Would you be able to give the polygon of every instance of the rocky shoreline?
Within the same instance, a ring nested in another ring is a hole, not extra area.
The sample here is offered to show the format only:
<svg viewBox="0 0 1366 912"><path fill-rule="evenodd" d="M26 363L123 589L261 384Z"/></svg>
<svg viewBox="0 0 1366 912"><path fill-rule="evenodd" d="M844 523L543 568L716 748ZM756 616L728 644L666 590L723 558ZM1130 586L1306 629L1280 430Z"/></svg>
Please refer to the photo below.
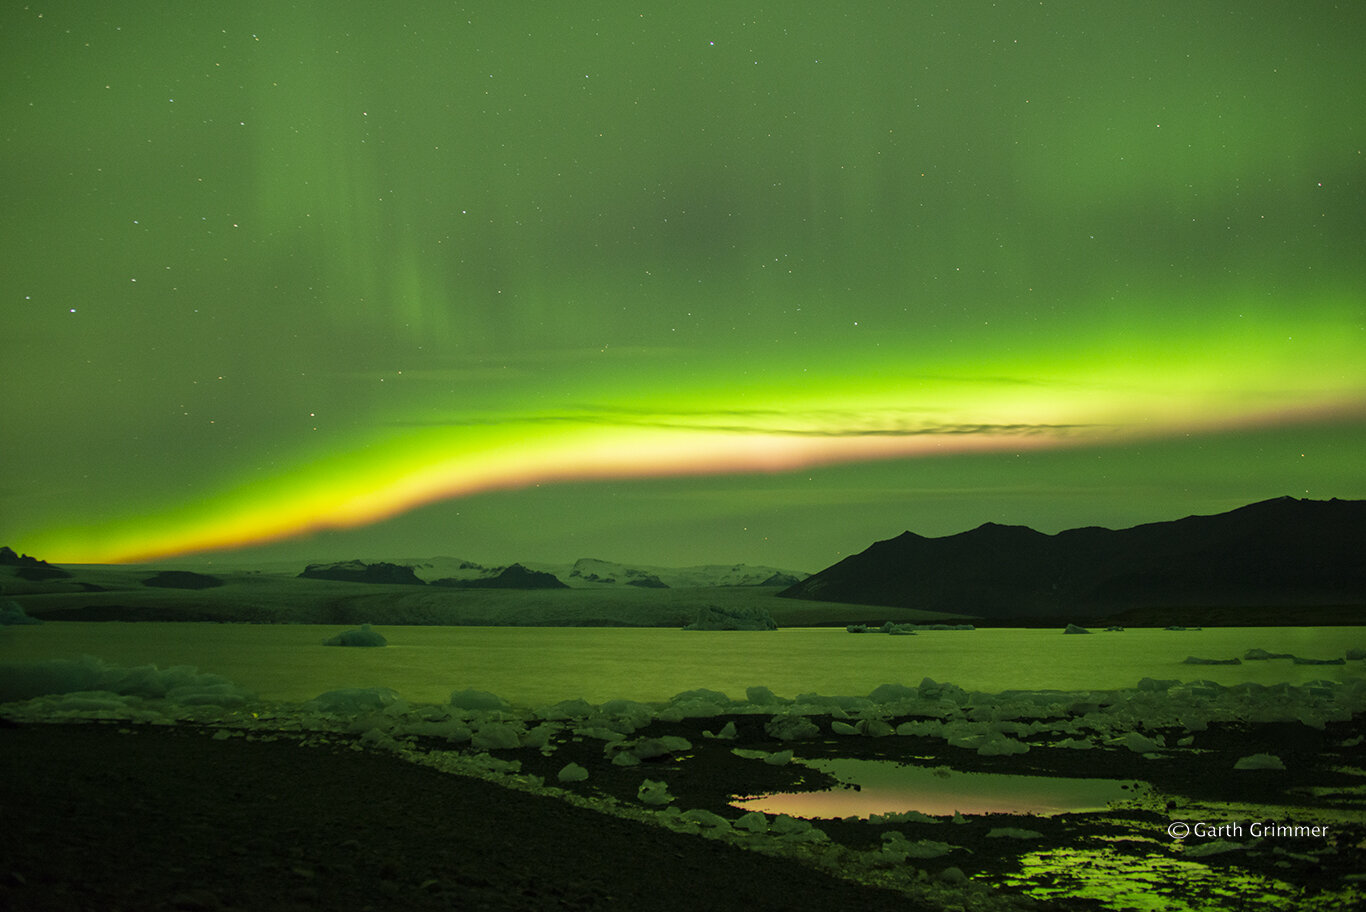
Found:
<svg viewBox="0 0 1366 912"><path fill-rule="evenodd" d="M1362 715L1313 727L1297 722L1217 722L1200 731L1197 749L1137 751L1125 741L1084 751L1038 743L1025 753L993 754L928 735L859 733L836 713L802 716L816 732L800 739L775 739L768 714L651 719L620 742L566 729L478 750L439 734L385 734L368 719L324 732L286 725L233 726L222 721L155 725L110 721L76 724L12 723L0 732L4 808L13 823L0 836L0 900L13 909L569 908L913 908L1117 908L1127 877L1172 893L1173 908L1225 908L1230 883L1239 884L1239 909L1307 904L1347 908L1358 899L1366 842L1360 771L1366 764ZM795 749L799 759L862 758L983 772L1133 780L1132 798L1105 810L1044 816L1002 813L801 821L768 815L756 830L743 827L735 796L829 789L830 777L803 763L763 763L755 757ZM1296 838L1171 838L1166 828L1180 821L1319 823L1325 832ZM1232 771L1240 757L1275 752L1283 767ZM665 802L648 802L644 784L657 783ZM1150 731L1145 737L1174 742L1180 731ZM892 718L897 727L927 720ZM560 775L572 765L583 777Z"/></svg>

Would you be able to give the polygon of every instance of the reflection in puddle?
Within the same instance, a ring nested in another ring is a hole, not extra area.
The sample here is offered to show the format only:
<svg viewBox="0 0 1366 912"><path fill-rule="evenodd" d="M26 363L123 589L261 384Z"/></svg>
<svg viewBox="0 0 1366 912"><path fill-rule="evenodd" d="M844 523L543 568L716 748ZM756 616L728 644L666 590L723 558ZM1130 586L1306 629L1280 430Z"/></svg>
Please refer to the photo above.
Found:
<svg viewBox="0 0 1366 912"><path fill-rule="evenodd" d="M832 775L841 785L824 792L778 793L736 800L733 805L744 809L802 817L828 819L914 811L933 816L998 813L1046 815L1068 812L1103 810L1111 804L1135 798L1139 783L1106 779L1081 779L984 773L963 773L940 767L909 766L891 761L839 759L800 761L804 765Z"/></svg>
<svg viewBox="0 0 1366 912"><path fill-rule="evenodd" d="M1230 908L1279 910L1306 907L1302 891L1292 885L1226 866L1216 869L1188 861L1157 856L1135 857L1104 848L1097 850L1059 849L1028 854L1020 858L1021 874L1005 876L1003 884L1022 888L1025 894L1042 901L1083 898L1098 901L1104 908L1148 912L1213 912ZM1324 908L1335 907L1336 894L1326 894Z"/></svg>

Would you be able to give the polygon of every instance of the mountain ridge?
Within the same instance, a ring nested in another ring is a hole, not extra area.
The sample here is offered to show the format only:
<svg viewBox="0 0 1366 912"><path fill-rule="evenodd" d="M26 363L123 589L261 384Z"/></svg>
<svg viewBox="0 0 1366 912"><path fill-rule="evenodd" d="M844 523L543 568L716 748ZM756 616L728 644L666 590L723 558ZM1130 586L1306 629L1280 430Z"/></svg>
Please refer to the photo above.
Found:
<svg viewBox="0 0 1366 912"><path fill-rule="evenodd" d="M951 612L987 618L1062 616L1077 613L1102 616L1133 610L1197 605L1216 607L1366 605L1366 501L1317 501L1283 497L1247 505L1224 513L1144 524L1116 531L1093 526L1046 534L1027 527L989 523L952 535L929 539L909 531L879 542L779 592L781 597Z"/></svg>

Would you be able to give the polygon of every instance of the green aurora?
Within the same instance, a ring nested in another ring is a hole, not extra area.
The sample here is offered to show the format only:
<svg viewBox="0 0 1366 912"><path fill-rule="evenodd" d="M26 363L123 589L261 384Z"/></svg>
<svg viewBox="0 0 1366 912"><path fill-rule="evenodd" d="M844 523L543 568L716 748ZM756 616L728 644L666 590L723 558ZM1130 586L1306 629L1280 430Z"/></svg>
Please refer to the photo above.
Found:
<svg viewBox="0 0 1366 912"><path fill-rule="evenodd" d="M946 535L989 520L1056 529L1164 520L1281 495L1366 498L1366 111L1366 5L1145 2L758 4L589 4L286 2L111 5L90 0L0 9L0 237L3 241L0 542L56 562L111 562L235 548L244 558L460 555L480 560L604 558L662 564L741 561L812 570L903 530Z"/></svg>

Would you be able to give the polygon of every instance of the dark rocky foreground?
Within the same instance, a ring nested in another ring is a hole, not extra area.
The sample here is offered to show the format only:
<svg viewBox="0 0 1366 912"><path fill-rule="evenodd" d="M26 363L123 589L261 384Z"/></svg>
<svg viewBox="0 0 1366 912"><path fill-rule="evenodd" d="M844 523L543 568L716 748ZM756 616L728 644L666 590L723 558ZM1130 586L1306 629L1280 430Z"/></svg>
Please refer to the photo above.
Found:
<svg viewBox="0 0 1366 912"><path fill-rule="evenodd" d="M358 750L357 734L291 735L120 723L22 724L0 728L0 910L577 909L911 910L932 907L908 895L837 878L791 858L775 857L406 761L383 750ZM1351 908L1366 860L1366 825L1356 791L1366 759L1362 717L1316 729L1297 723L1215 724L1199 734L1199 750L1166 751L1157 759L1126 749L1064 750L1040 745L1019 756L983 756L933 738L820 736L799 742L802 756L899 760L969 770L1141 780L1153 787L1126 808L1044 817L998 814L876 825L863 820L820 821L834 847L873 853L891 828L914 840L952 842L952 853L903 863L948 907L979 909L1098 909L1070 875L1099 847L1142 876L1143 889L1201 908ZM635 792L644 778L665 782L679 805L735 818L731 795L826 787L824 775L800 765L772 766L736 757L732 747L781 748L763 732L764 716L739 716L651 723L640 736L685 738L693 747L624 768L610 763L595 739L565 738L551 754L524 748L492 752L551 783L568 760L584 766L589 779L563 786L580 799L639 807ZM1252 814L1299 822L1324 814L1334 822L1327 838L1240 841L1237 848L1200 855L1164 835L1172 819L1201 820L1240 806ZM1236 757L1274 750L1287 769L1231 773ZM1032 899L1021 892L1023 858L1038 853L1054 858L1054 873L1033 877ZM444 740L420 738L412 754L450 750ZM977 889L971 902L952 893L965 872ZM737 729L734 741L706 737L728 721ZM1029 839L993 838L1001 830L1033 831ZM832 719L811 717L827 733Z"/></svg>
<svg viewBox="0 0 1366 912"><path fill-rule="evenodd" d="M916 908L898 893L843 882L802 865L577 807L559 801L413 765L391 756L298 746L296 742L215 741L194 729L142 727L127 735L108 725L23 725L0 730L0 906L9 910L267 910L590 909L903 910Z"/></svg>

